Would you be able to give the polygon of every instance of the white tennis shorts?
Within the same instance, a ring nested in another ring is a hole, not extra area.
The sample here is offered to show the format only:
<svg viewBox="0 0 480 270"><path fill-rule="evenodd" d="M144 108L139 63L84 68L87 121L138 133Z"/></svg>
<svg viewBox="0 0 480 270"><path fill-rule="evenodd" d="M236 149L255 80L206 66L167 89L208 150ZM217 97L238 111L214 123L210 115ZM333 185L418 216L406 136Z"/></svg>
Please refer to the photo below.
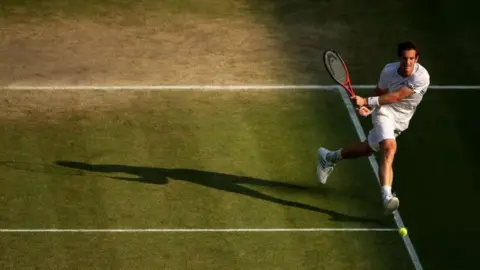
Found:
<svg viewBox="0 0 480 270"><path fill-rule="evenodd" d="M400 134L400 130L396 130L394 121L390 118L382 115L378 116L378 114L372 121L374 127L370 130L367 139L370 146L375 152L379 151L380 144L383 140L388 139L395 139Z"/></svg>

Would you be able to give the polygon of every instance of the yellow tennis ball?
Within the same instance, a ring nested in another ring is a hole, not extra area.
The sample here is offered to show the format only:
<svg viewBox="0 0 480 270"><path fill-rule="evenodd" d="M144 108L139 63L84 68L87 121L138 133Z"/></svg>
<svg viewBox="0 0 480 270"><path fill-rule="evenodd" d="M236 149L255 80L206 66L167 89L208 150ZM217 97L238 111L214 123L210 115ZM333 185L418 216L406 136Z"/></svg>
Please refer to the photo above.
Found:
<svg viewBox="0 0 480 270"><path fill-rule="evenodd" d="M407 229L404 227L403 227L399 229L399 234L402 236L406 236L407 234Z"/></svg>

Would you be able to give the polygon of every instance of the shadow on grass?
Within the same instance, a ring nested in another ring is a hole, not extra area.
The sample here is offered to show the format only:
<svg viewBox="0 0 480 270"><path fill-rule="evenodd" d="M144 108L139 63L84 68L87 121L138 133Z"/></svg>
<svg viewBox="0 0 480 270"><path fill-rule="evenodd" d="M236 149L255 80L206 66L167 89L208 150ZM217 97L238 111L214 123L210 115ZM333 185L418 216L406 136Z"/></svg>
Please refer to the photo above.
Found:
<svg viewBox="0 0 480 270"><path fill-rule="evenodd" d="M54 164L64 167L91 172L104 173L125 173L130 174L134 177L109 177L109 178L127 181L141 182L150 184L165 185L171 180L184 181L220 190L239 194L283 205L330 215L330 220L342 222L351 222L374 223L380 225L387 225L375 219L346 215L333 211L301 203L285 200L261 193L243 185L248 185L268 187L276 189L299 190L304 190L308 193L308 187L301 186L292 184L235 175L191 169L172 169L110 164L90 164L81 162L69 161L58 161Z"/></svg>

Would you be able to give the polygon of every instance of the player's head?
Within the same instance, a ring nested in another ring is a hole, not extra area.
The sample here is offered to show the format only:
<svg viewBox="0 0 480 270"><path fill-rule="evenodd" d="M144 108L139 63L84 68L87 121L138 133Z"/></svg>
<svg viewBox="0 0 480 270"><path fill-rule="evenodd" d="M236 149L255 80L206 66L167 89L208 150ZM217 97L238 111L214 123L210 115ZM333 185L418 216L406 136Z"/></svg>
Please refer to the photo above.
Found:
<svg viewBox="0 0 480 270"><path fill-rule="evenodd" d="M400 70L403 74L408 76L412 74L414 70L415 64L417 63L419 56L419 50L417 45L412 41L406 41L399 44L398 45L397 50L397 54L400 59Z"/></svg>

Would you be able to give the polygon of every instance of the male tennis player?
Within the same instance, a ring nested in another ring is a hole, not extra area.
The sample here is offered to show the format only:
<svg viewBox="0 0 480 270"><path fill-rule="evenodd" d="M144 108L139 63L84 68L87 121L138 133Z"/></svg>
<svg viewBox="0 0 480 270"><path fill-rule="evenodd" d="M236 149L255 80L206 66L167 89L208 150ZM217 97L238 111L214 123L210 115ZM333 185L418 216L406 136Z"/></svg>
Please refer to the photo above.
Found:
<svg viewBox="0 0 480 270"><path fill-rule="evenodd" d="M366 98L359 96L352 97L352 101L357 105L359 115L366 117L371 114L373 127L369 132L367 140L333 151L322 147L318 149L317 179L320 183L325 184L336 163L344 159L350 159L369 156L376 152L380 152L379 173L381 185L381 196L385 210L385 214L392 214L399 206L399 200L391 191L393 180L393 171L392 166L397 146L396 137L408 128L409 123L424 95L430 83L430 77L428 71L417 62L419 57L419 49L413 42L408 41L399 44L396 51L400 61L386 64L381 73L373 96Z"/></svg>

